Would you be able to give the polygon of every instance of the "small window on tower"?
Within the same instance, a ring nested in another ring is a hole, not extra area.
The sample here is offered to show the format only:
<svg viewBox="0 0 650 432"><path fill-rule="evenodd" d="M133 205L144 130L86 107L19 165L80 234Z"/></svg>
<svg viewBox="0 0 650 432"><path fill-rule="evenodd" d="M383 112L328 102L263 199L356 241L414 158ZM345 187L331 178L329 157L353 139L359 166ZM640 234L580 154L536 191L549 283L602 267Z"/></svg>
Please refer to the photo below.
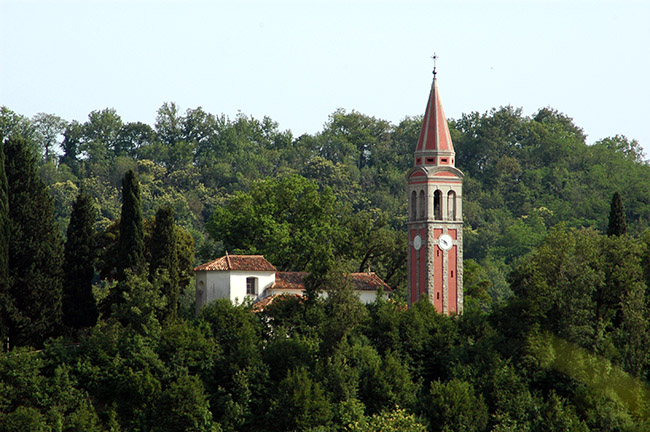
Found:
<svg viewBox="0 0 650 432"><path fill-rule="evenodd" d="M421 158L416 158L416 163L417 165L421 164Z"/></svg>
<svg viewBox="0 0 650 432"><path fill-rule="evenodd" d="M434 158L427 158L426 160L427 164L433 164L434 162Z"/></svg>
<svg viewBox="0 0 650 432"><path fill-rule="evenodd" d="M438 295L441 293L437 292L439 293L436 293L436 297L439 301L440 296Z"/></svg>
<svg viewBox="0 0 650 432"><path fill-rule="evenodd" d="M454 276L454 273L452 269L451 271L451 278L455 277Z"/></svg>
<svg viewBox="0 0 650 432"><path fill-rule="evenodd" d="M448 159L446 158L441 158L441 163L447 163L448 161Z"/></svg>

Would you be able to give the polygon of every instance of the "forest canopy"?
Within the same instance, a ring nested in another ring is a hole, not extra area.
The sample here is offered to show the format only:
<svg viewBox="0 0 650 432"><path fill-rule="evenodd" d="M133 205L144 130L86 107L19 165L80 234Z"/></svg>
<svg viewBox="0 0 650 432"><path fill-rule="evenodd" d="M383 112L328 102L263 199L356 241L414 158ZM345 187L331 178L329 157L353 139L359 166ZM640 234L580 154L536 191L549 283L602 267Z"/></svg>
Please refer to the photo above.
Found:
<svg viewBox="0 0 650 432"><path fill-rule="evenodd" d="M397 124L343 108L331 114L320 132L295 137L268 117L258 119L242 114L232 118L165 103L158 111L154 125L124 122L114 109L96 110L82 123L43 113L30 118L0 107L0 314L3 351L0 355L0 430L135 430L488 431L641 430L650 427L648 384L650 369L650 169L638 141L618 135L587 145L585 133L566 115L545 107L530 117L510 106L449 120L458 168L465 174L463 190L465 313L458 317L441 316L426 301L406 308L406 172L411 166L422 119L408 116ZM281 270L311 270L329 293L328 298L286 298L255 314L250 306L217 301L194 316L191 267L228 252L263 254ZM340 276L344 271L374 271L395 290L369 306L359 303Z"/></svg>

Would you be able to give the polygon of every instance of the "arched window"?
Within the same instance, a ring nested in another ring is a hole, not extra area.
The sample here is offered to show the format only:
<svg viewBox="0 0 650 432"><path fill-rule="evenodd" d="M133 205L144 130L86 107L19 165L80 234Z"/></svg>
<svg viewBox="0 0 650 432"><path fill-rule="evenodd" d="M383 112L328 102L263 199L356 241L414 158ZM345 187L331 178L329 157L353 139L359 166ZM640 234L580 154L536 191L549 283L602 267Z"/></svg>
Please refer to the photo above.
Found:
<svg viewBox="0 0 650 432"><path fill-rule="evenodd" d="M456 220L456 194L454 191L450 191L449 190L447 199L448 199L447 203L448 215L448 220Z"/></svg>
<svg viewBox="0 0 650 432"><path fill-rule="evenodd" d="M247 277L246 280L246 294L249 295L257 295L257 278L253 277Z"/></svg>
<svg viewBox="0 0 650 432"><path fill-rule="evenodd" d="M415 191L413 191L411 195L411 201L410 205L411 211L411 220L416 220L417 210L417 195Z"/></svg>
<svg viewBox="0 0 650 432"><path fill-rule="evenodd" d="M433 204L434 218L436 220L442 220L442 193L439 189L434 192L434 200Z"/></svg>
<svg viewBox="0 0 650 432"><path fill-rule="evenodd" d="M425 216L425 196L424 191L420 191L419 198L419 218L424 220Z"/></svg>

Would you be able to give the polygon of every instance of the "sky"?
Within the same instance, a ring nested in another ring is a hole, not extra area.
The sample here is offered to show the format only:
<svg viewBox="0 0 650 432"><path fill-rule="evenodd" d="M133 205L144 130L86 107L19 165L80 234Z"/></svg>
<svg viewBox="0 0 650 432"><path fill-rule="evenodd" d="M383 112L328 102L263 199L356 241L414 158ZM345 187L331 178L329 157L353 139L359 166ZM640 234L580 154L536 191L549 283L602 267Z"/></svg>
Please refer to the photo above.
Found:
<svg viewBox="0 0 650 432"><path fill-rule="evenodd" d="M0 104L29 118L40 111L83 122L94 109L114 108L126 123L138 121L154 125L157 110L166 102L174 102L183 111L200 107L211 114L268 116L295 135L319 132L335 109L355 110L397 124L403 117L423 114L432 79L433 53L437 54L438 83L446 115L451 119L508 105L522 108L525 115L534 115L540 108L551 107L574 119L574 123L586 131L588 144L618 133L639 141L650 158L650 1L642 0L484 0L480 1L350 0L344 1L278 0L0 0Z"/></svg>

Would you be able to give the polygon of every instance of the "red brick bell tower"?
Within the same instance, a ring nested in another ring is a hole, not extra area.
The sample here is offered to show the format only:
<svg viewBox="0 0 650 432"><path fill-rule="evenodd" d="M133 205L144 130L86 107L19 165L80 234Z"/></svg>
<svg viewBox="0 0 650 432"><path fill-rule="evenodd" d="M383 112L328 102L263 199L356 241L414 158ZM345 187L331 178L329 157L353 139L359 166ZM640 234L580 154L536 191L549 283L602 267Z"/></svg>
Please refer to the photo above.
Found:
<svg viewBox="0 0 650 432"><path fill-rule="evenodd" d="M427 297L439 313L450 314L462 313L463 307L462 192L463 173L455 167L455 154L439 94L436 75L436 68L434 67L432 84L420 134L414 156L414 164L407 174L409 203L408 208L408 298L410 304Z"/></svg>

